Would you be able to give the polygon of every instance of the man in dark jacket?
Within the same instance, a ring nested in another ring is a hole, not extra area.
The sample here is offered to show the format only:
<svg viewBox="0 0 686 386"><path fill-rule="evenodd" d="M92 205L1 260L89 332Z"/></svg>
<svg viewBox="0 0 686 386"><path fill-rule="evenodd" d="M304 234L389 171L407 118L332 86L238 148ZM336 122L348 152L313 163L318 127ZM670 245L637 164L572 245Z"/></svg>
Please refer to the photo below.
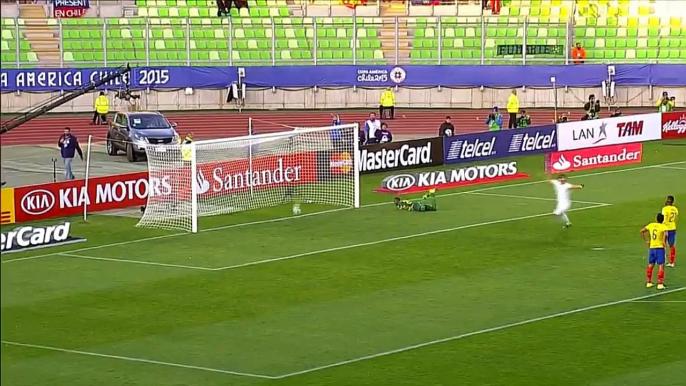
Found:
<svg viewBox="0 0 686 386"><path fill-rule="evenodd" d="M455 133L455 128L453 124L451 122L451 118L450 116L446 116L445 120L441 125L439 128L439 136L446 137L450 137L454 135Z"/></svg>
<svg viewBox="0 0 686 386"><path fill-rule="evenodd" d="M595 95L591 94L589 97L589 101L584 105L584 110L586 111L586 115L581 119L584 120L598 119L601 107L600 105L600 101L595 99Z"/></svg>
<svg viewBox="0 0 686 386"><path fill-rule="evenodd" d="M226 16L230 16L230 4L232 0L217 0L217 9L218 7L217 16L219 17Z"/></svg>
<svg viewBox="0 0 686 386"><path fill-rule="evenodd" d="M392 142L393 139L392 134L388 129L388 125L386 123L382 123L380 128L381 129L376 131L376 135L377 143L381 144L386 143Z"/></svg>
<svg viewBox="0 0 686 386"><path fill-rule="evenodd" d="M72 161L77 151L82 161L83 159L83 152L76 137L72 135L69 127L65 127L63 135L62 134L58 140L58 145L61 151L61 156L63 160L66 180L74 180L75 177L72 171Z"/></svg>

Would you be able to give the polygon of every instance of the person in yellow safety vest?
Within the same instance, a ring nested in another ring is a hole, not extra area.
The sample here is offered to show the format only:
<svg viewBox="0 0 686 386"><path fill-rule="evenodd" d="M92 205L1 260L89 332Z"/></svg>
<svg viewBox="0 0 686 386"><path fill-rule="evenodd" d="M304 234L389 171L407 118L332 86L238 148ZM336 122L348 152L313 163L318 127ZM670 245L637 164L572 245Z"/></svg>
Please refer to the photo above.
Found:
<svg viewBox="0 0 686 386"><path fill-rule="evenodd" d="M394 119L394 115L395 97L394 93L390 87L382 92L380 100L380 118L383 119L386 117L390 119ZM388 115L385 115L385 112L388 112Z"/></svg>
<svg viewBox="0 0 686 386"><path fill-rule="evenodd" d="M191 162L192 156L192 152L190 144L193 142L193 135L192 133L188 133L183 141L179 138L179 142L181 146L181 151L182 161L185 162Z"/></svg>
<svg viewBox="0 0 686 386"><path fill-rule="evenodd" d="M93 125L98 124L107 124L107 115L109 111L109 101L104 92L100 92L99 96L96 98L92 123Z"/></svg>
<svg viewBox="0 0 686 386"><path fill-rule="evenodd" d="M507 111L509 114L508 129L516 129L518 126L518 119L517 115L519 111L519 101L517 95L517 90L512 90L507 103Z"/></svg>
<svg viewBox="0 0 686 386"><path fill-rule="evenodd" d="M667 91L663 92L662 97L657 101L656 106L657 108L658 106L658 112L670 112L674 110L675 104L675 98L673 97L670 99L668 95Z"/></svg>

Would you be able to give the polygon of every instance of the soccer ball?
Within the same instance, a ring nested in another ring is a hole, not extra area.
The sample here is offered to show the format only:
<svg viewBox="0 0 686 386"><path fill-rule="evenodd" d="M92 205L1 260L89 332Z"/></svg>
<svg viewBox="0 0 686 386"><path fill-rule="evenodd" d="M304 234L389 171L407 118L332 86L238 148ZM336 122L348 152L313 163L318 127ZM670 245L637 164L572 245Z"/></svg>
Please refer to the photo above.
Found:
<svg viewBox="0 0 686 386"><path fill-rule="evenodd" d="M294 204L292 209L293 215L297 215L301 214L301 209L299 204Z"/></svg>

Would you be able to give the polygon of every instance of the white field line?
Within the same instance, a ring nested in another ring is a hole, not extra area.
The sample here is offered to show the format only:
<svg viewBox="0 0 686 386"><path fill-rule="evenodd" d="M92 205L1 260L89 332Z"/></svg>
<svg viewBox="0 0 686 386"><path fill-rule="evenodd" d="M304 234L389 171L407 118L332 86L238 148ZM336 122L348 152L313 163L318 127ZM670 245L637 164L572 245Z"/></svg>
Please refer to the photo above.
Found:
<svg viewBox="0 0 686 386"><path fill-rule="evenodd" d="M215 373L246 377L266 379L276 379L273 377L264 375L232 371L206 367L169 362L133 357L106 354L79 350L75 350L49 346L24 343L3 340L2 343L5 345L22 347L79 355L134 362L186 369Z"/></svg>
<svg viewBox="0 0 686 386"><path fill-rule="evenodd" d="M472 195L491 196L495 197L512 198L526 199L533 200L552 201L556 201L556 198L549 198L528 196L514 195L499 194L479 192L469 192L468 194ZM596 202L574 200L571 202L576 203L592 205L609 205L611 204Z"/></svg>
<svg viewBox="0 0 686 386"><path fill-rule="evenodd" d="M202 229L198 232L210 232L248 226L292 220L296 219L333 213L352 209L350 208L339 208L335 209L305 214L295 217L285 217L258 221L235 224L206 229ZM174 233L125 241L114 243L97 245L88 247L80 248L63 252L79 252L97 249L127 245L140 242L164 239L174 237L191 235L191 233L182 232L184 233ZM574 178L587 177L648 169L659 167L686 163L686 161L678 161L669 163L606 171L577 175L573 176ZM530 185L546 182L546 180L540 180L521 183L494 186L464 191L442 194L441 197L445 197L499 189ZM57 255L61 252L55 252L46 254L3 260L1 264L30 260ZM381 202L372 204L362 205L361 208L366 208L392 204L390 202Z"/></svg>
<svg viewBox="0 0 686 386"><path fill-rule="evenodd" d="M491 221L464 225L456 227L448 228L425 232L395 237L363 243L354 244L331 248L307 252L281 257L261 260L257 261L234 265L217 268L214 270L227 270L287 260L303 257L338 251L381 244L420 237L433 235L467 229L504 223L547 216L552 216L552 212L548 213L509 218ZM570 209L570 212L611 206L611 204L599 204L581 208Z"/></svg>
<svg viewBox="0 0 686 386"><path fill-rule="evenodd" d="M686 300L671 300L673 301L667 300L634 300L636 301L632 301L632 303L681 303L686 304Z"/></svg>
<svg viewBox="0 0 686 386"><path fill-rule="evenodd" d="M175 268L191 269L198 270L211 271L216 269L211 268L196 266L173 264L162 263L146 261L141 261L125 259L110 258L90 256L82 255L78 254L64 253L60 253L57 255L61 256L91 260L108 261L112 262L129 263L147 265Z"/></svg>
<svg viewBox="0 0 686 386"><path fill-rule="evenodd" d="M683 291L686 287L678 288L627 299L590 306L530 319L486 329L481 330L426 342L397 349L334 363L274 377L276 379L282 379L315 372L387 356L397 354L430 346L463 339L471 337L509 329L534 323L590 311L628 303L636 302L676 292Z"/></svg>
<svg viewBox="0 0 686 386"><path fill-rule="evenodd" d="M686 167L668 166L661 166L657 168L664 169L668 169L679 170L686 171Z"/></svg>

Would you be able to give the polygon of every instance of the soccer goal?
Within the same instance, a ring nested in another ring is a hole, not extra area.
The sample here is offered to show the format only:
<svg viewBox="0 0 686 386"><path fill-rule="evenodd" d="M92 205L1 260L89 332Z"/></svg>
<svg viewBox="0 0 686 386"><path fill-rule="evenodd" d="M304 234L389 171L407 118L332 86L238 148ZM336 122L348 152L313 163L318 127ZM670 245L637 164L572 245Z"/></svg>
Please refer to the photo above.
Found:
<svg viewBox="0 0 686 386"><path fill-rule="evenodd" d="M146 148L148 162L149 182L166 181L173 187L159 194L148 194L145 211L137 226L151 228L178 229L194 233L198 231L198 217L214 216L287 204L311 203L359 208L359 160L358 124L337 126L314 128L296 128L285 132L251 135L241 137L200 141L178 146L150 145ZM190 152L190 160L183 158L183 151Z"/></svg>

